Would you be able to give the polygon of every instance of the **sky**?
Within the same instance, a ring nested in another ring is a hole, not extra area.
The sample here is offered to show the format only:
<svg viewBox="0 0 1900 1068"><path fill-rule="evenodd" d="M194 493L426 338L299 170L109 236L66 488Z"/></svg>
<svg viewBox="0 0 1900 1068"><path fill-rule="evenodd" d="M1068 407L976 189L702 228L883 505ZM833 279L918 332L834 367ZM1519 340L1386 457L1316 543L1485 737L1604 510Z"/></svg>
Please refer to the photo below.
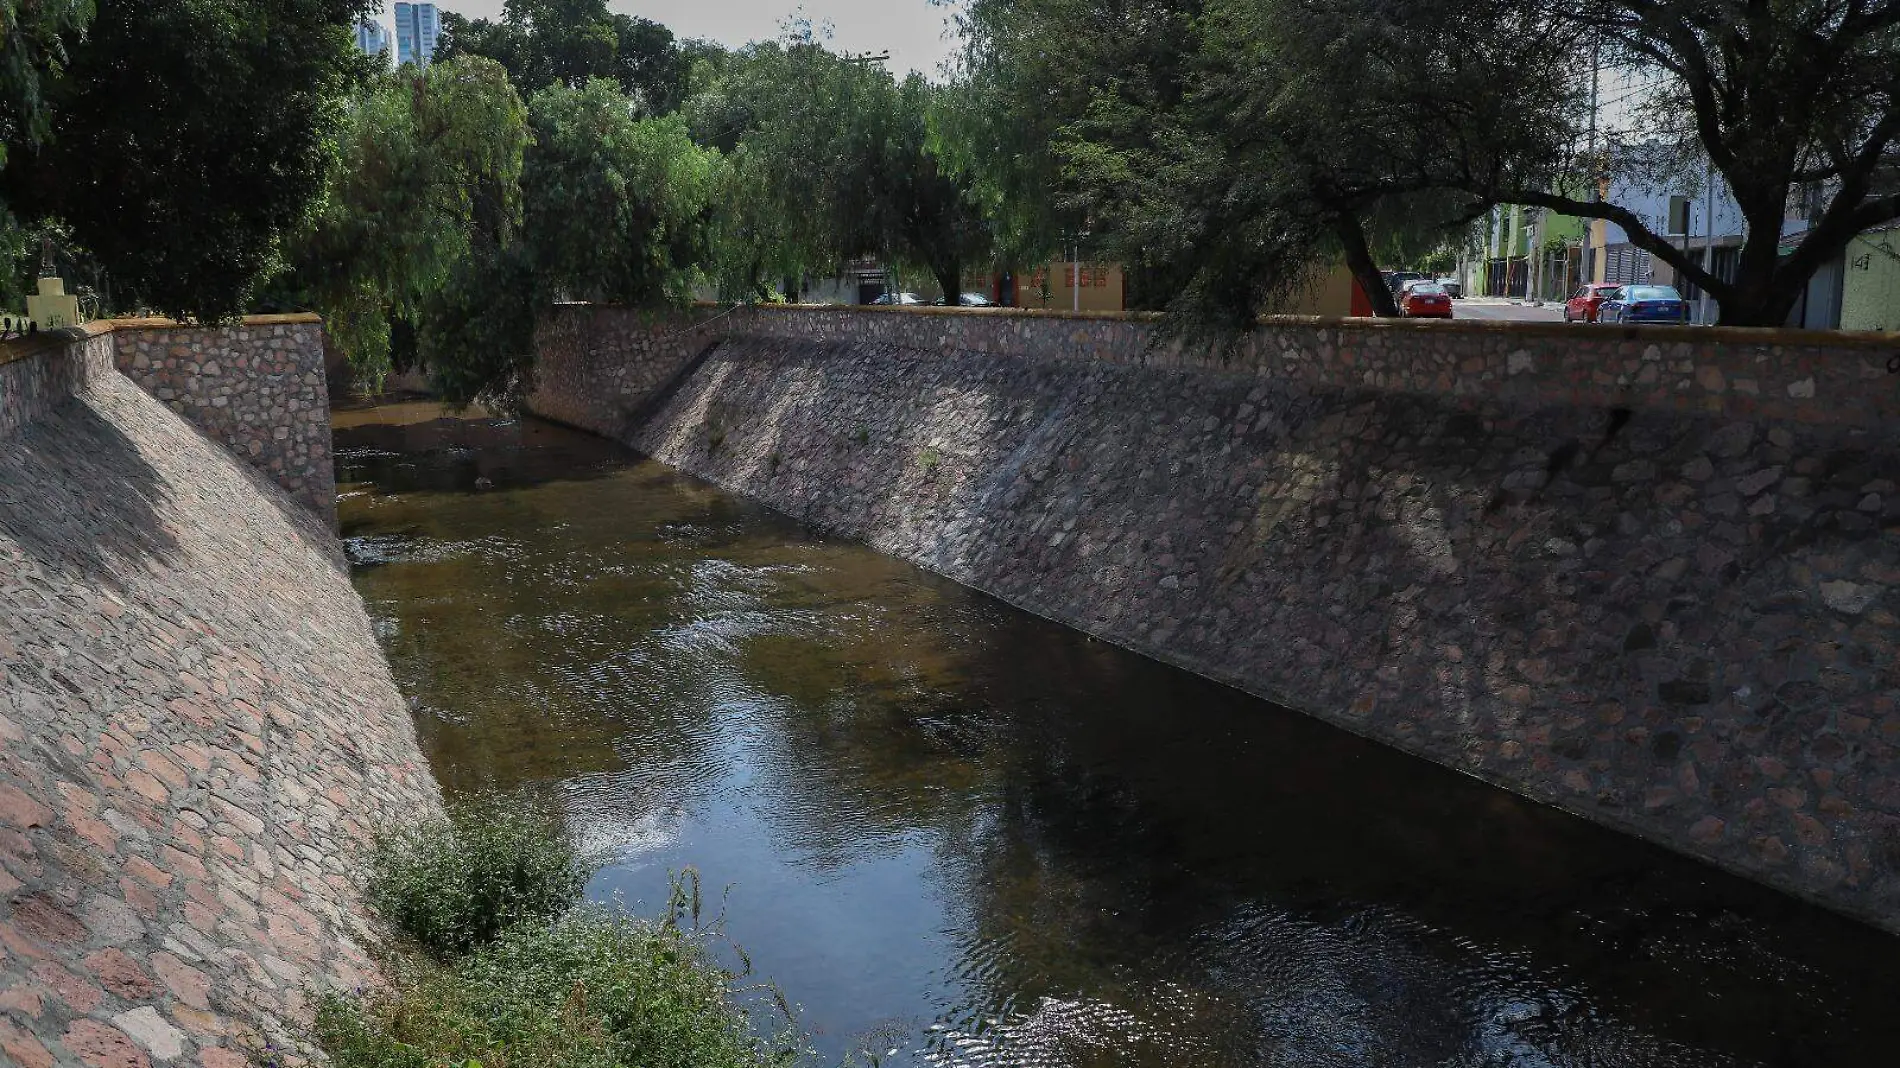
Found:
<svg viewBox="0 0 1900 1068"><path fill-rule="evenodd" d="M680 38L708 38L731 47L778 36L780 23L797 13L816 25L831 24L833 49L857 53L889 50L892 58L888 68L900 76L912 70L935 77L941 65L957 48L949 22L954 7L925 0L790 0L697 0L691 4L658 0L608 0L610 10L641 16L668 26ZM436 0L439 9L475 18L498 18L504 0ZM380 21L391 26L393 4L387 2Z"/></svg>

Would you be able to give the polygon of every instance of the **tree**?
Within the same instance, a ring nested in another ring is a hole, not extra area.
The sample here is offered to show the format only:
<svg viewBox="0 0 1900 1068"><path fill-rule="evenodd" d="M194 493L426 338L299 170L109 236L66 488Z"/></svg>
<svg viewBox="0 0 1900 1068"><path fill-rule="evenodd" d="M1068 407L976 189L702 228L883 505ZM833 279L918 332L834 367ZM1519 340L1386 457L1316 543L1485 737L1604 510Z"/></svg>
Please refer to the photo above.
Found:
<svg viewBox="0 0 1900 1068"><path fill-rule="evenodd" d="M506 247L515 239L520 213L520 179L529 136L526 109L497 62L467 55L432 64L425 72L410 66L378 77L349 104L341 143L341 162L319 215L291 244L292 275L279 284L293 301L323 312L330 335L360 377L376 381L391 368L391 324L415 325L430 299L460 274L472 256Z"/></svg>
<svg viewBox="0 0 1900 1068"><path fill-rule="evenodd" d="M712 80L695 93L684 110L698 142L726 153L731 167L716 219L716 270L723 289L739 296L764 297L783 279L831 272L844 260L876 251L881 240L876 213L888 75L866 64L846 61L804 33L780 41L757 43L723 58Z"/></svg>
<svg viewBox="0 0 1900 1068"><path fill-rule="evenodd" d="M69 42L80 36L93 14L92 0L43 0L22 4L17 0L0 0L0 169L5 167L8 144L38 145L50 131L42 89L49 78L57 77L67 61ZM0 200L0 306L15 307L29 291L27 265L37 250L35 238L47 235L51 228L45 221L23 227L4 201Z"/></svg>
<svg viewBox="0 0 1900 1068"><path fill-rule="evenodd" d="M640 118L638 101L622 94L614 83L598 78L577 89L554 83L528 102L529 143L520 172L522 222L514 241L472 241L469 251L422 300L418 326L418 354L443 398L455 403L479 402L498 408L514 407L532 386L536 315L554 300L579 299L640 305L681 304L691 299L710 254L713 199L722 185L724 164L718 152L696 146L682 117Z"/></svg>
<svg viewBox="0 0 1900 1068"><path fill-rule="evenodd" d="M1551 187L1519 186L1490 191L1520 203L1611 222L1624 229L1630 241L1673 266L1716 301L1725 325L1777 326L1784 323L1817 269L1838 255L1857 234L1900 217L1900 0L1607 0L1589 5L1552 4L1544 16L1583 31L1602 46L1602 57L1662 74L1666 84L1644 112L1649 129L1638 145L1592 146L1580 139L1566 159L1568 179ZM1625 206L1552 190L1590 190L1605 181L1617 146L1623 160L1639 153L1676 158L1698 147L1732 192L1747 227L1735 275L1727 280L1689 258L1651 223ZM1814 208L1791 255L1780 255L1791 206L1806 200Z"/></svg>
<svg viewBox="0 0 1900 1068"><path fill-rule="evenodd" d="M638 100L648 114L664 114L676 110L684 99L691 59L679 48L670 29L650 20L607 11L606 0L507 0L500 21L474 20L445 12L438 56L483 55L504 65L519 91L530 96L554 84L578 89L596 77L614 81L623 93Z"/></svg>
<svg viewBox="0 0 1900 1068"><path fill-rule="evenodd" d="M877 253L889 263L928 270L952 300L960 289L963 268L988 254L990 232L969 192L969 182L944 165L932 116L940 90L914 75L899 84L880 66L831 52L805 27L796 25L785 40L756 45L724 59L722 73L690 100L686 111L701 142L727 151L733 167L719 218L721 279L731 291L760 296L777 280L834 271L842 260Z"/></svg>
<svg viewBox="0 0 1900 1068"><path fill-rule="evenodd" d="M0 167L6 163L6 144L22 141L36 143L47 134L46 110L42 94L46 77L57 77L68 61L68 45L82 35L94 12L91 0L0 0Z"/></svg>
<svg viewBox="0 0 1900 1068"><path fill-rule="evenodd" d="M991 231L970 189L970 181L956 174L938 155L938 138L932 130L933 101L942 92L914 73L881 95L879 115L886 123L872 203L876 205L882 251L891 262L922 267L933 276L948 303L954 303L961 291L964 268L989 256L993 246Z"/></svg>
<svg viewBox="0 0 1900 1068"><path fill-rule="evenodd" d="M1432 5L1396 5L1380 0L1214 0L1185 4L1154 0L978 0L972 9L971 82L977 86L1047 86L1042 93L989 94L989 129L1019 124L1051 139L1053 162L1006 165L1024 175L1057 167L1055 209L1093 221L1089 227L1171 297L1177 320L1234 329L1250 324L1260 307L1309 283L1316 266L1343 258L1380 313L1395 313L1377 266L1380 248L1438 244L1490 203L1471 189L1485 183L1537 184L1568 131L1562 62L1570 53L1561 37L1542 33L1506 0L1454 0ZM1100 27L1096 34L1074 35L1076 24Z"/></svg>
<svg viewBox="0 0 1900 1068"><path fill-rule="evenodd" d="M718 152L696 146L683 117L637 118L634 103L607 80L596 80L577 90L556 84L537 93L529 105L534 145L523 174L527 227L542 292L572 298L634 304L689 302L711 250L710 219L724 164Z"/></svg>
<svg viewBox="0 0 1900 1068"><path fill-rule="evenodd" d="M46 79L42 91L53 135L37 143L17 126L10 130L0 195L24 220L58 220L110 271L121 294L170 314L212 320L245 312L260 280L279 266L283 235L300 227L323 191L345 96L368 69L354 48L348 27L367 6L362 0L257 0L240 6L219 0L172 0L163 4L121 1L102 3L84 41L71 46L67 66Z"/></svg>

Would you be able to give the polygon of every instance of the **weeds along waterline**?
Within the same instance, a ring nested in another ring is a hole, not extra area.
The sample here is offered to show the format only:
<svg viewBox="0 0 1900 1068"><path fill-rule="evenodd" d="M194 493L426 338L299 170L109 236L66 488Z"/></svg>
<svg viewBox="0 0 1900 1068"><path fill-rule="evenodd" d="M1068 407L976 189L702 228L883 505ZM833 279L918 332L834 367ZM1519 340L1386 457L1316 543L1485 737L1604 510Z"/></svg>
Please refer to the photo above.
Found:
<svg viewBox="0 0 1900 1068"><path fill-rule="evenodd" d="M677 876L665 916L657 920L638 919L616 908L579 903L592 867L549 813L510 799L484 798L452 808L449 816L380 837L370 857L369 896L394 935L384 955L385 984L353 993L328 992L317 998L311 1040L337 1068L758 1068L796 1062L801 1050L786 1001L770 986L741 986L747 977L721 968L709 952L721 925L700 926L701 901L696 873ZM766 1013L748 1011L745 998L767 992L777 1033L756 1026Z"/></svg>
<svg viewBox="0 0 1900 1068"><path fill-rule="evenodd" d="M494 940L501 932L520 922L552 920L577 905L595 866L580 854L554 814L522 798L482 796L454 805L445 816L378 833L369 857L368 902L394 931L439 960L457 959Z"/></svg>

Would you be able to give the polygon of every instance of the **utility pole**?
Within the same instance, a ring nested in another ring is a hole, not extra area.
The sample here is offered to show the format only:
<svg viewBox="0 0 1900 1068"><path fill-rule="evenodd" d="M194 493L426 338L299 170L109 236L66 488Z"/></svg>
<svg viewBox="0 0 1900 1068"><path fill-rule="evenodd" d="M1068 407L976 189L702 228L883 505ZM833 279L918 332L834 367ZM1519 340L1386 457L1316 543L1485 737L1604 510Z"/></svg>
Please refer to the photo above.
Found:
<svg viewBox="0 0 1900 1068"><path fill-rule="evenodd" d="M1596 164L1596 140L1599 100L1599 39L1593 35L1590 58L1590 109L1587 154L1591 199L1593 203L1600 200L1600 183L1598 179ZM1596 281L1592 238L1597 220L1586 218L1583 238L1581 271L1583 282Z"/></svg>
<svg viewBox="0 0 1900 1068"><path fill-rule="evenodd" d="M1715 266L1715 248L1714 221L1715 215L1714 180L1712 162L1705 155L1705 253L1703 266L1712 279L1716 277ZM1713 320L1712 298L1705 285L1702 290L1698 319L1705 325L1711 325Z"/></svg>
<svg viewBox="0 0 1900 1068"><path fill-rule="evenodd" d="M1080 294L1082 280L1080 268L1079 253L1079 235L1072 245L1072 311L1079 312Z"/></svg>

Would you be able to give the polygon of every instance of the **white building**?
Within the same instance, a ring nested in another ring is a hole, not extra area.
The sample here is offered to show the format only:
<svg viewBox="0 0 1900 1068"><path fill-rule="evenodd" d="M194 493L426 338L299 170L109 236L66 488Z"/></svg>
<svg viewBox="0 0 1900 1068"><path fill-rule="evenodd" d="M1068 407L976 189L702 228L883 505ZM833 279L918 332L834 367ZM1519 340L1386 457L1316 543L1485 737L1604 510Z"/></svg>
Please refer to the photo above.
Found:
<svg viewBox="0 0 1900 1068"><path fill-rule="evenodd" d="M391 47L388 31L378 22L368 19L359 19L356 28L356 40L358 48L365 54L374 57L381 57L385 65L387 65Z"/></svg>
<svg viewBox="0 0 1900 1068"><path fill-rule="evenodd" d="M1642 161L1653 130L1659 125L1664 76L1650 68L1605 68L1599 72L1595 132L1597 144L1611 155L1611 176L1603 192L1605 200L1631 210L1650 230L1684 251L1690 261L1720 278L1733 279L1747 229L1740 210L1723 179L1698 149L1666 168ZM1712 322L1716 310L1712 301L1668 263L1631 243L1623 228L1602 219L1586 224L1582 273L1590 280L1627 284L1651 282L1675 285L1694 306L1697 321ZM1791 317L1790 325L1833 329L1841 324L1843 263L1837 259L1821 266ZM1779 228L1784 255L1811 224L1803 207L1792 203ZM1682 201L1687 219L1671 217L1671 201Z"/></svg>
<svg viewBox="0 0 1900 1068"><path fill-rule="evenodd" d="M432 60L440 34L440 21L437 7L433 4L399 2L394 5L398 65L411 64L426 68Z"/></svg>

